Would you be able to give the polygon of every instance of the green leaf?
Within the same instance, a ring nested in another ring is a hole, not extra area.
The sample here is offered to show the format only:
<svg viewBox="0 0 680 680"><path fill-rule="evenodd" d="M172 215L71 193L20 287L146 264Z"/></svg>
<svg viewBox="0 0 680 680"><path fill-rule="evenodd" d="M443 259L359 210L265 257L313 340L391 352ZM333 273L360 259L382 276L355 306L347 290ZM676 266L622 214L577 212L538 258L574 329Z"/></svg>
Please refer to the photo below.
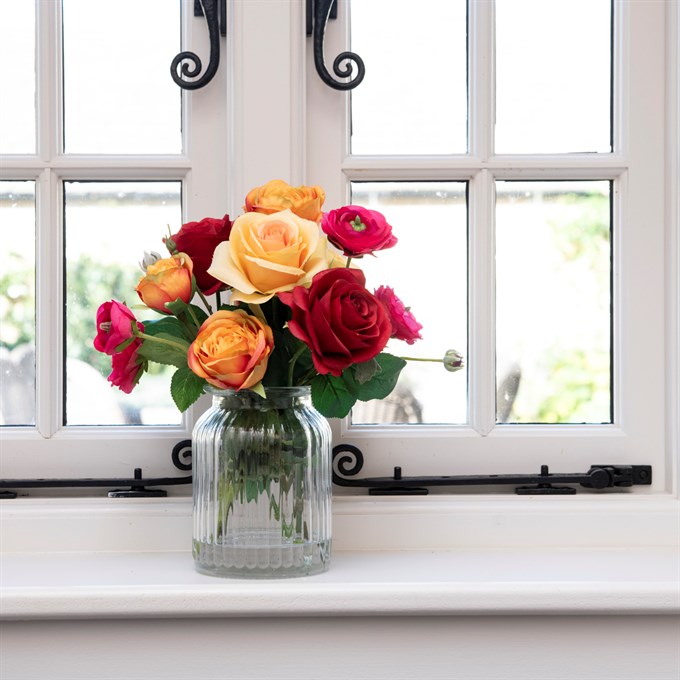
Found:
<svg viewBox="0 0 680 680"><path fill-rule="evenodd" d="M144 333L155 336L163 334L186 340L190 342L194 340L189 331L176 317L166 316L159 319L148 321L144 321Z"/></svg>
<svg viewBox="0 0 680 680"><path fill-rule="evenodd" d="M187 366L187 354L189 347L189 343L184 339L164 333L159 333L153 336L161 342L150 339L145 339L139 349L139 354L148 360L156 363L172 365L177 367L182 368Z"/></svg>
<svg viewBox="0 0 680 680"><path fill-rule="evenodd" d="M178 409L183 412L193 404L202 394L206 381L194 374L186 365L176 371L173 375L171 381L171 395Z"/></svg>
<svg viewBox="0 0 680 680"><path fill-rule="evenodd" d="M327 417L343 417L347 415L356 401L357 397L353 380L347 381L344 376L337 377L330 375L316 375L311 382L312 401L315 407L321 414Z"/></svg>
<svg viewBox="0 0 680 680"><path fill-rule="evenodd" d="M362 384L357 381L357 390L356 395L359 400L364 401L368 401L374 399L382 399L388 396L392 392L396 385L400 373L406 364L405 360L386 353L381 353L375 358L380 368L373 376L370 380Z"/></svg>
<svg viewBox="0 0 680 680"><path fill-rule="evenodd" d="M381 370L380 366L376 358L374 358L368 361L353 365L352 370L357 383L361 385L367 382L373 378L377 372Z"/></svg>
<svg viewBox="0 0 680 680"><path fill-rule="evenodd" d="M202 325L208 317L208 313L201 307L197 305L192 304L188 306L191 308L199 322Z"/></svg>
<svg viewBox="0 0 680 680"><path fill-rule="evenodd" d="M184 313L189 305L180 298L178 298L172 302L165 303L164 307L172 314L176 316L180 316L183 312Z"/></svg>

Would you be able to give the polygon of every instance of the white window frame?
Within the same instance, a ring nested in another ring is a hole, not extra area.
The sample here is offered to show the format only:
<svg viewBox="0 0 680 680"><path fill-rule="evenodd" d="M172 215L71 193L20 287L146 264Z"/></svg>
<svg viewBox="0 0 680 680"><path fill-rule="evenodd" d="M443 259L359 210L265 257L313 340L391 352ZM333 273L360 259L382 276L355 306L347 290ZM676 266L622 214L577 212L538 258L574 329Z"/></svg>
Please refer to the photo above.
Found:
<svg viewBox="0 0 680 680"><path fill-rule="evenodd" d="M662 421L657 437L662 442L657 494L579 494L567 500L493 495L456 494L415 498L385 499L336 495L334 507L334 545L340 549L448 549L465 545L497 547L542 545L641 547L677 543L678 529L677 479L678 471L678 378L680 275L679 215L680 143L678 132L680 102L678 90L680 18L676 2L629 3L635 12L665 12L665 117L666 151L664 217L665 260L663 264L665 292L663 346L652 359L666 364ZM304 36L304 3L291 0L237 0L229 4L230 32L226 54L229 153L227 161L226 208L237 214L246 190L279 175L293 183L323 183L329 194L328 205L337 204L346 194L341 170L329 179L312 174L321 119L337 107L342 95L320 85L308 62L311 46ZM102 535L101 549L142 550L183 549L190 524L190 505L188 497L123 505L108 499L69 499L53 502L29 499L3 502L7 522L18 542L36 540L31 528L44 532L46 550L74 549L75 521L96 549L97 535ZM455 473L482 472L482 451L469 448L471 437L452 436L445 452L437 452L421 439L420 460L435 474L452 473L441 464L455 467ZM2 441L2 477L47 476L49 470L64 471L64 462L50 469L48 453L35 442ZM88 453L66 454L66 468L82 470L84 462L120 472L122 456L126 465L140 465L131 455L119 454L120 443L99 435ZM331 23L327 34L326 55L338 54L343 39L345 8L341 3L339 22ZM514 454L512 461L489 472L520 471L531 462L514 438L508 438L507 448ZM568 467L574 469L582 463L620 462L617 449L601 446L606 459L569 452ZM384 474L390 452L379 452L367 458L367 473ZM314 116L305 107L305 93L321 87ZM353 168L358 176L369 178L381 166L366 161L366 167ZM153 454L142 453L142 465L155 469L160 465ZM335 131L329 141L342 151L342 131ZM464 166L458 176L448 166L442 176L463 177L470 173ZM347 438L347 426L334 422L337 434ZM632 346L646 359L650 353L649 347ZM650 462L643 449L637 462ZM513 159L506 159L507 171L514 169ZM656 134L661 123L655 119L652 131ZM276 116L270 115L272 102L276 102ZM206 206L217 213L222 206ZM480 438L480 448L490 437Z"/></svg>

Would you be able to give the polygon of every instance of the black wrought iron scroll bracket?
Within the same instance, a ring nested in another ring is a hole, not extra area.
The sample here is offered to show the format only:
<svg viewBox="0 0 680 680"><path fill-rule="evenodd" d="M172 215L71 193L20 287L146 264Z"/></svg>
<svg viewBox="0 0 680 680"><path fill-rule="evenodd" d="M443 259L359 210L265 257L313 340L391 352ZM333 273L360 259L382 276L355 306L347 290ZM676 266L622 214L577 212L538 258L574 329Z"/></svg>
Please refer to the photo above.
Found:
<svg viewBox="0 0 680 680"><path fill-rule="evenodd" d="M650 485L652 481L652 467L648 465L592 465L586 473L549 474L548 465L543 465L539 474L462 475L429 477L404 477L400 467L395 467L391 477L355 478L363 467L364 460L362 452L355 446L346 444L336 446L333 450L333 482L339 486L368 488L370 495L427 495L431 487L474 485L478 486L495 485L507 485L516 486L515 493L522 495L576 494L576 488L563 484L576 484L588 489L597 489L628 487L635 485Z"/></svg>
<svg viewBox="0 0 680 680"><path fill-rule="evenodd" d="M211 81L218 70L220 58L220 36L226 36L226 0L194 0L194 16L205 16L208 28L210 47L210 56L208 65L202 74L203 65L200 58L196 53L189 51L183 51L176 55L171 64L170 70L172 78L176 84L184 89L193 90L203 87ZM183 78L196 78L200 75L197 80L186 80Z"/></svg>
<svg viewBox="0 0 680 680"><path fill-rule="evenodd" d="M165 489L148 487L162 487L191 484L193 476L173 477L143 478L142 468L135 468L133 478L97 478L61 479L0 479L0 498L16 498L18 490L36 488L109 488L108 496L114 498L164 497L168 495ZM176 468L183 471L188 471L192 470L191 459L191 440L186 439L179 442L172 448L172 461Z"/></svg>
<svg viewBox="0 0 680 680"><path fill-rule="evenodd" d="M313 54L315 67L319 76L324 83L333 89L345 91L353 89L361 83L365 75L365 65L360 56L350 51L341 52L334 60L333 69L334 77L327 69L324 56L324 40L328 20L337 18L337 0L306 0L306 31L308 36L313 36ZM351 80L340 81L335 78L348 78ZM356 75L353 74L356 67Z"/></svg>

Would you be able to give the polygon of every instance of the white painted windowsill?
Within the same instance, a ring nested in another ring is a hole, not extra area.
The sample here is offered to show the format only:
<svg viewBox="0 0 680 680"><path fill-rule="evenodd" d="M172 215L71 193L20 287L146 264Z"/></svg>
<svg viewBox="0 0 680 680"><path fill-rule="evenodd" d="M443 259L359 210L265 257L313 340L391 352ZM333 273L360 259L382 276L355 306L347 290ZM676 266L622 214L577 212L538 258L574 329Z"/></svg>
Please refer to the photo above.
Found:
<svg viewBox="0 0 680 680"><path fill-rule="evenodd" d="M320 575L295 579L250 581L215 578L195 572L189 550L191 509L187 499L165 499L148 503L85 499L77 501L19 499L0 503L2 558L0 566L0 614L6 619L235 617L280 616L574 614L680 614L680 554L676 543L662 539L677 536L677 501L646 498L623 504L619 497L597 501L531 501L516 499L489 501L426 499L407 505L395 501L348 499L335 502L334 521L335 546L330 571ZM397 549L396 534L414 533L409 549ZM570 525L555 523L570 502ZM607 525L623 527L621 537L607 530ZM409 521L424 527L417 535ZM588 524L589 531L574 539ZM625 533L631 540L620 544Z"/></svg>

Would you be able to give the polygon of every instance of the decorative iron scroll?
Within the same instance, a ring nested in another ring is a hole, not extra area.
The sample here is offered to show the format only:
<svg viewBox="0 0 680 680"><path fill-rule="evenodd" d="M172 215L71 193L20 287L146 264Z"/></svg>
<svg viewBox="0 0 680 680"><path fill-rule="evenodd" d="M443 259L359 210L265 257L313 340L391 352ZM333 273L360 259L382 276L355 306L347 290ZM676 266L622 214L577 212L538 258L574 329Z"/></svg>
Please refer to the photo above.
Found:
<svg viewBox="0 0 680 680"><path fill-rule="evenodd" d="M540 474L462 475L427 477L404 477L401 467L394 467L392 477L354 478L363 468L364 458L362 452L355 446L346 444L333 447L333 482L339 486L368 488L371 495L424 495L429 493L428 487L441 486L484 485L523 485L515 487L515 493L522 495L576 494L576 489L569 486L555 486L555 484L578 484L584 488L601 490L607 488L629 487L635 485L650 485L652 481L652 467L648 465L594 465L585 473L566 473L550 474L547 465L542 465Z"/></svg>
<svg viewBox="0 0 680 680"><path fill-rule="evenodd" d="M346 81L340 81L333 77L326 67L324 55L324 42L326 28L329 18L337 18L337 0L307 0L307 36L313 35L313 52L315 67L319 76L325 84L334 89L345 91L353 89L361 83L365 75L365 65L360 56L350 51L345 51L339 54L333 61L333 72L337 78L352 78L355 67L357 72L353 79Z"/></svg>
<svg viewBox="0 0 680 680"><path fill-rule="evenodd" d="M176 55L172 61L170 69L171 75L175 83L184 89L193 90L201 88L208 84L214 77L219 67L220 53L219 35L226 36L226 0L194 0L194 16L204 15L207 23L210 43L210 59L207 67L199 79L190 81L184 80L183 77L190 78L195 78L201 74L203 66L200 56L190 51L183 51Z"/></svg>

